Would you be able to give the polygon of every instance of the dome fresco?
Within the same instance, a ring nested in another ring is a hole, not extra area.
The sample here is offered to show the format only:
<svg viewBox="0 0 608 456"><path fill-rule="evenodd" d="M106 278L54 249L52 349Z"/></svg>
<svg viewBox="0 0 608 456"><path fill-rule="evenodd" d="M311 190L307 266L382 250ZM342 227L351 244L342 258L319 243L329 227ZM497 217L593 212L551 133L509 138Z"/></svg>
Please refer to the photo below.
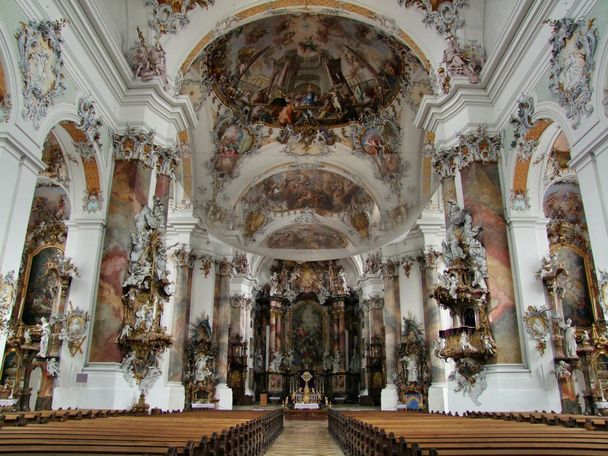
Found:
<svg viewBox="0 0 608 456"><path fill-rule="evenodd" d="M194 68L203 68L213 83L216 92L228 106L249 111L251 119L276 124L307 124L334 125L358 119L363 113L376 111L393 100L412 65L423 67L408 48L369 25L340 17L315 14L279 15L253 22L237 28L214 41L200 58L193 64Z"/></svg>
<svg viewBox="0 0 608 456"><path fill-rule="evenodd" d="M425 166L422 156L424 132L414 126L413 120L421 97L432 92L426 68L406 45L369 24L333 15L311 13L273 14L237 27L216 38L201 51L184 76L182 92L188 95L199 114L199 125L193 133L194 207L209 232L232 246L251 252L278 258L325 259L345 257L389 242L407 231L436 184Z"/></svg>

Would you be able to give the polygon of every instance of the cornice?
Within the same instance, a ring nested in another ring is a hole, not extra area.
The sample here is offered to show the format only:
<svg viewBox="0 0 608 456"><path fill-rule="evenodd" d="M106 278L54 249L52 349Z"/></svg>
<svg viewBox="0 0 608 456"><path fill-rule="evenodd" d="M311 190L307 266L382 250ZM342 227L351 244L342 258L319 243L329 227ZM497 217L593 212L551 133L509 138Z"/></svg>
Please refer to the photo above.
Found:
<svg viewBox="0 0 608 456"><path fill-rule="evenodd" d="M187 96L174 96L167 92L159 80L147 82L135 80L121 49L117 47L113 40L109 39L110 31L99 18L102 17L94 2L83 0L66 0L57 4L61 14L69 20L71 30L75 35L76 41L83 49L91 61L96 62L96 71L104 82L106 93L111 93L114 100L108 100L106 95L94 97L98 103L100 113L104 119L112 119L107 123L111 128L116 129L127 120L133 119L131 113L125 112L131 107L149 108L159 119L174 125L176 132L197 126L197 116ZM87 76L91 72L82 66L81 61L70 46L74 41L67 39L65 48L67 66L70 74L92 93L100 94L98 85ZM158 135L162 142L168 144L175 142L175 137L159 131Z"/></svg>
<svg viewBox="0 0 608 456"><path fill-rule="evenodd" d="M0 140L3 144L3 148L17 159L22 161L35 175L46 168L46 164L37 155L34 151L39 151L40 147L31 139L27 132L22 129L20 124L15 125L11 124L6 124L0 130Z"/></svg>

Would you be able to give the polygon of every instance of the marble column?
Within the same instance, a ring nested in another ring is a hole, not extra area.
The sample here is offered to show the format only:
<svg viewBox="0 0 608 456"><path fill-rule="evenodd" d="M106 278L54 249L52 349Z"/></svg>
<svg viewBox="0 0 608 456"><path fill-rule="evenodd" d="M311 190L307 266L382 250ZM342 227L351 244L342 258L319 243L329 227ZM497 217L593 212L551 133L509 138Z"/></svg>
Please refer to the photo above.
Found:
<svg viewBox="0 0 608 456"><path fill-rule="evenodd" d="M270 314L269 325L270 329L269 340L269 344L270 356L271 360L274 358L276 350L276 323L278 310L276 307L276 301L272 300L271 299L269 312Z"/></svg>
<svg viewBox="0 0 608 456"><path fill-rule="evenodd" d="M514 364L522 362L515 297L507 224L505 219L498 164L494 162L488 163L474 162L469 166L461 170L461 175L465 208L471 213L473 224L483 227L478 238L485 248L488 271L488 286L490 293L489 321L497 347L495 362L499 364Z"/></svg>
<svg viewBox="0 0 608 456"><path fill-rule="evenodd" d="M496 356L490 359L489 363L500 364L516 364L522 362L516 308L507 226L504 215L502 192L498 163L501 146L500 137L488 135L486 130L480 127L476 130L458 135L458 144L450 148L436 150L433 159L433 166L442 181L444 201L446 208L449 201L458 202L455 176L460 175L464 208L471 214L473 224L482 227L481 233L477 238L485 249L488 272L487 280L490 300L488 304L490 326L496 345Z"/></svg>
<svg viewBox="0 0 608 456"><path fill-rule="evenodd" d="M432 291L437 287L437 260L440 254L438 251L432 248L427 248L424 254L422 265L424 272L422 277L424 294L424 320L425 326L426 342L429 348L429 357L431 364L431 380L433 383L438 382L445 382L445 361L434 355L433 342L437 339L439 331L442 329L440 309L436 301L432 296Z"/></svg>
<svg viewBox="0 0 608 456"><path fill-rule="evenodd" d="M334 330L333 339L333 351L332 356L334 356L337 351L340 356L340 370L344 370L346 363L345 356L346 358L345 339L345 324L344 303L343 299L337 299L333 301L332 307L333 326Z"/></svg>
<svg viewBox="0 0 608 456"><path fill-rule="evenodd" d="M219 409L232 409L232 390L227 386L228 364L228 350L230 319L230 282L232 275L232 263L227 259L224 258L216 262L216 272L213 321L213 334L217 348L216 363L216 371L218 378L218 384L216 388L216 397Z"/></svg>
<svg viewBox="0 0 608 456"><path fill-rule="evenodd" d="M189 248L183 243L178 249L173 252L176 263L175 292L174 297L172 323L172 330L173 344L170 349L169 354L169 366L168 381L182 382L184 377L184 373L186 354L186 346L188 335L191 299L192 272L196 256L191 253Z"/></svg>
<svg viewBox="0 0 608 456"><path fill-rule="evenodd" d="M394 381L397 371L397 363L395 350L399 339L401 328L401 318L399 294L398 271L398 264L390 262L384 264L383 272L384 284L384 306L383 313L385 333L386 373L386 387L383 389L381 399L381 410L396 410L398 399L397 389Z"/></svg>
<svg viewBox="0 0 608 456"><path fill-rule="evenodd" d="M123 354L115 341L123 324L124 305L122 301L122 285L127 273L131 248L131 233L135 231L134 217L147 204L152 170L148 163L142 159L115 159L107 216L107 220L96 305L93 320L93 329L89 361L94 362L121 362Z"/></svg>

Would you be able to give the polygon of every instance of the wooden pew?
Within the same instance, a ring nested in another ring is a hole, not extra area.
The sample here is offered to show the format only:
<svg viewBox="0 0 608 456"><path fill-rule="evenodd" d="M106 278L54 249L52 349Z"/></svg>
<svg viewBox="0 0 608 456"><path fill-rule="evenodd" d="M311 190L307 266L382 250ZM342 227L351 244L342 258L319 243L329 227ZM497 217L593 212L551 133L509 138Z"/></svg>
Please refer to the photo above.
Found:
<svg viewBox="0 0 608 456"><path fill-rule="evenodd" d="M577 420L551 413L530 414L530 418L535 422L522 422L517 414L486 414L482 417L471 418L476 414L468 414L464 417L434 414L399 412L341 412L344 418L360 421L360 427L381 430L388 436L393 435L397 442L401 437L407 442L416 442L421 454L458 455L521 455L525 454L570 455L578 454L595 455L608 455L608 433L600 432L593 432L581 427L570 427ZM379 448L377 443L369 440L347 454L359 455L394 454L394 444L388 444L388 452L385 447ZM349 437L353 441L357 442L357 438ZM565 421L569 426L560 425ZM598 422L603 422L600 416ZM415 450L413 443L411 451Z"/></svg>
<svg viewBox="0 0 608 456"><path fill-rule="evenodd" d="M214 411L159 414L148 416L130 416L123 414L113 417L103 413L75 413L59 414L69 418L65 421L51 421L45 424L32 423L24 427L3 427L0 431L0 454L61 454L72 455L89 454L142 455L237 455L262 454L280 433L283 426L282 409L270 413L237 411L233 412ZM104 416L104 419L90 419Z"/></svg>

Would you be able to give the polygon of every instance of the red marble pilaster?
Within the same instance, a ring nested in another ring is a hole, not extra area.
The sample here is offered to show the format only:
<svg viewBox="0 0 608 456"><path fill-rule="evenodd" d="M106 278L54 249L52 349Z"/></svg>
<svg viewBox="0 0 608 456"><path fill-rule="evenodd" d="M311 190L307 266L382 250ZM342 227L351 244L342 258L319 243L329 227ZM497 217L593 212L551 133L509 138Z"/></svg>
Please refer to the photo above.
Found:
<svg viewBox="0 0 608 456"><path fill-rule="evenodd" d="M482 227L482 231L478 238L486 250L486 255L489 279L488 284L491 297L489 319L497 347L496 363L520 363L522 359L520 349L514 289L510 258L507 226L505 221L500 179L497 163L485 164L474 162L461 171L462 183L465 207L471 214L474 224Z"/></svg>
<svg viewBox="0 0 608 456"><path fill-rule="evenodd" d="M115 162L108 210L107 223L102 256L96 306L93 321L93 329L89 361L94 362L122 362L122 353L115 341L123 324L124 306L122 300L122 285L127 273L131 246L131 234L135 229L134 217L147 204L152 170L138 160L116 160Z"/></svg>

